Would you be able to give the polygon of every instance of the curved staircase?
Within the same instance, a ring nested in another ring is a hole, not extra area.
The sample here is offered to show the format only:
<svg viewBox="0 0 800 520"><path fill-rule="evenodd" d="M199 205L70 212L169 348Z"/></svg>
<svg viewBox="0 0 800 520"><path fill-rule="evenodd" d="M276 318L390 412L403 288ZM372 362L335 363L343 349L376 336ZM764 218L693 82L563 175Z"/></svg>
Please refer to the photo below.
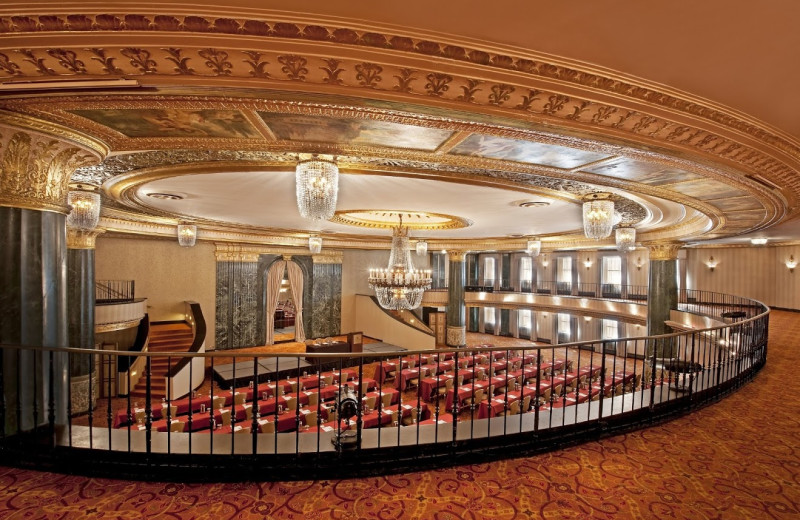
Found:
<svg viewBox="0 0 800 520"><path fill-rule="evenodd" d="M151 323L148 350L150 352L187 352L191 347L193 340L193 332L191 326L185 323ZM166 376L170 369L180 361L181 357L153 357L151 361L151 398L153 399L166 396ZM130 393L131 397L137 397L146 398L146 389L147 379L143 376Z"/></svg>

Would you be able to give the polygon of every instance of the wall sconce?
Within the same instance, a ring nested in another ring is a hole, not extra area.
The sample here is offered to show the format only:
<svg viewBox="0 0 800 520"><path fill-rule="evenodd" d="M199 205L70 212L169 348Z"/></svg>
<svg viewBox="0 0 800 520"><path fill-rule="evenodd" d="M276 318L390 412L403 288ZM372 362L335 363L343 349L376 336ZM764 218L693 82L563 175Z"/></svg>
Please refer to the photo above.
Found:
<svg viewBox="0 0 800 520"><path fill-rule="evenodd" d="M791 273L793 273L795 268L797 267L798 262L794 259L793 255L790 255L789 259L785 262L786 267L788 268Z"/></svg>
<svg viewBox="0 0 800 520"><path fill-rule="evenodd" d="M710 271L713 272L715 268L718 265L718 261L713 258L715 257L711 256L710 256L708 260L707 259L706 264Z"/></svg>
<svg viewBox="0 0 800 520"><path fill-rule="evenodd" d="M588 322L592 320L592 317L590 316L584 316L584 320L587 322Z"/></svg>
<svg viewBox="0 0 800 520"><path fill-rule="evenodd" d="M583 263L587 270L590 269L593 263L588 256L587 258Z"/></svg>
<svg viewBox="0 0 800 520"><path fill-rule="evenodd" d="M545 269L548 267L549 263L546 253L543 255L542 256L542 265Z"/></svg>
<svg viewBox="0 0 800 520"><path fill-rule="evenodd" d="M636 265L637 270L641 270L641 269L644 264L641 258L642 257L638 257L635 262L635 267Z"/></svg>

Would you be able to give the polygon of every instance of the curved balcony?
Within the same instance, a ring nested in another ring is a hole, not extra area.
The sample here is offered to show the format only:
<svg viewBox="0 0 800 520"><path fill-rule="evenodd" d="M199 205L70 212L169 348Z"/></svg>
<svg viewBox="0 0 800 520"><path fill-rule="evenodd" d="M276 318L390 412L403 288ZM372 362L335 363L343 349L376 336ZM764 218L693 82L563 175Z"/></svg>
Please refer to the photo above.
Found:
<svg viewBox="0 0 800 520"><path fill-rule="evenodd" d="M113 358L118 353L2 345L7 359L37 360L34 380L3 376L5 395L22 395L32 389L31 399L6 399L0 410L4 426L0 449L5 462L31 464L64 471L123 476L173 478L184 480L281 480L306 477L312 472L337 477L398 472L536 453L640 427L715 401L751 380L766 362L769 309L760 302L710 293L683 293L679 321L687 330L667 335L544 346L533 344L502 348L484 344L468 348L405 352L316 354L271 352L141 353L142 357L179 356L204 359L208 373L221 364L231 364L237 388L227 388L209 378L199 391L181 399L139 403L131 399L99 399L97 407L86 415L70 418L59 397L59 381L53 373L73 356L84 354ZM722 317L719 326L697 329L709 316ZM318 373L313 366L332 364L335 369Z"/></svg>

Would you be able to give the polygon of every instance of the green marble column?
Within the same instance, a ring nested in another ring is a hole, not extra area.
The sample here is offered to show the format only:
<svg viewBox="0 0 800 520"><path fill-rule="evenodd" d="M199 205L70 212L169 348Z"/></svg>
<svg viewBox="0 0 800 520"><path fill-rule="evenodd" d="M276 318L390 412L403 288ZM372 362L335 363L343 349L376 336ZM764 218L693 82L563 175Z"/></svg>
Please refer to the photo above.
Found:
<svg viewBox="0 0 800 520"><path fill-rule="evenodd" d="M65 215L54 212L0 206L0 344L9 345L67 347L66 252ZM5 348L2 352L3 391L5 403L4 433L10 436L20 430L26 431L43 424L47 424L51 412L55 413L56 422L62 423L66 421L67 377L68 360L66 354L53 354ZM52 407L49 396L53 394Z"/></svg>
<svg viewBox="0 0 800 520"><path fill-rule="evenodd" d="M672 331L665 323L670 317L670 310L677 309L678 299L677 268L677 255L681 245L673 243L647 245L650 257L649 270L649 279L647 315L647 326L649 335L658 335L668 333ZM657 357L670 357L673 353L671 343L665 342L656 342L655 347Z"/></svg>
<svg viewBox="0 0 800 520"><path fill-rule="evenodd" d="M448 302L446 310L446 345L452 347L460 347L466 345L466 311L464 293L465 279L466 275L465 264L465 253L461 251L452 251L448 253L449 266L448 289Z"/></svg>
<svg viewBox="0 0 800 520"><path fill-rule="evenodd" d="M78 348L93 349L95 344L95 240L100 231L85 232L69 229L67 236L67 292L68 338L70 347ZM96 360L92 361L89 355L71 356L70 362L71 412L75 414L89 410L90 396L90 379L92 384L91 395L92 408L99 392Z"/></svg>

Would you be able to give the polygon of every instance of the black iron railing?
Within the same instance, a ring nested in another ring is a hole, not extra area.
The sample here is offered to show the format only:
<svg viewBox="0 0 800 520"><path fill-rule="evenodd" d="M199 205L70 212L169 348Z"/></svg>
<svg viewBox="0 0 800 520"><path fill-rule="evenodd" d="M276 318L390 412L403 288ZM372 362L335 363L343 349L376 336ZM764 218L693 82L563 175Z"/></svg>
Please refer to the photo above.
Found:
<svg viewBox="0 0 800 520"><path fill-rule="evenodd" d="M95 282L95 299L96 303L112 303L133 301L135 298L135 280L100 280Z"/></svg>
<svg viewBox="0 0 800 520"><path fill-rule="evenodd" d="M8 396L29 395L0 402L0 459L5 463L37 464L43 467L94 474L189 480L278 480L322 475L333 477L396 472L534 453L638 427L716 400L750 380L766 361L769 310L759 302L706 292L684 291L681 296L683 310L711 316L738 314L724 326L667 335L549 346L532 345L510 348L479 345L472 348L425 351L318 354L213 352L209 353L146 353L146 397L99 399L89 414L68 418L60 407L69 400L69 389L56 374L65 366L63 357L91 354L101 363L121 354L78 349L39 348L5 345L0 383ZM152 365L165 357L205 358L207 382L197 393L187 384L184 398L159 397L150 374ZM106 394L115 395L110 381ZM320 372L314 366L333 366Z"/></svg>

